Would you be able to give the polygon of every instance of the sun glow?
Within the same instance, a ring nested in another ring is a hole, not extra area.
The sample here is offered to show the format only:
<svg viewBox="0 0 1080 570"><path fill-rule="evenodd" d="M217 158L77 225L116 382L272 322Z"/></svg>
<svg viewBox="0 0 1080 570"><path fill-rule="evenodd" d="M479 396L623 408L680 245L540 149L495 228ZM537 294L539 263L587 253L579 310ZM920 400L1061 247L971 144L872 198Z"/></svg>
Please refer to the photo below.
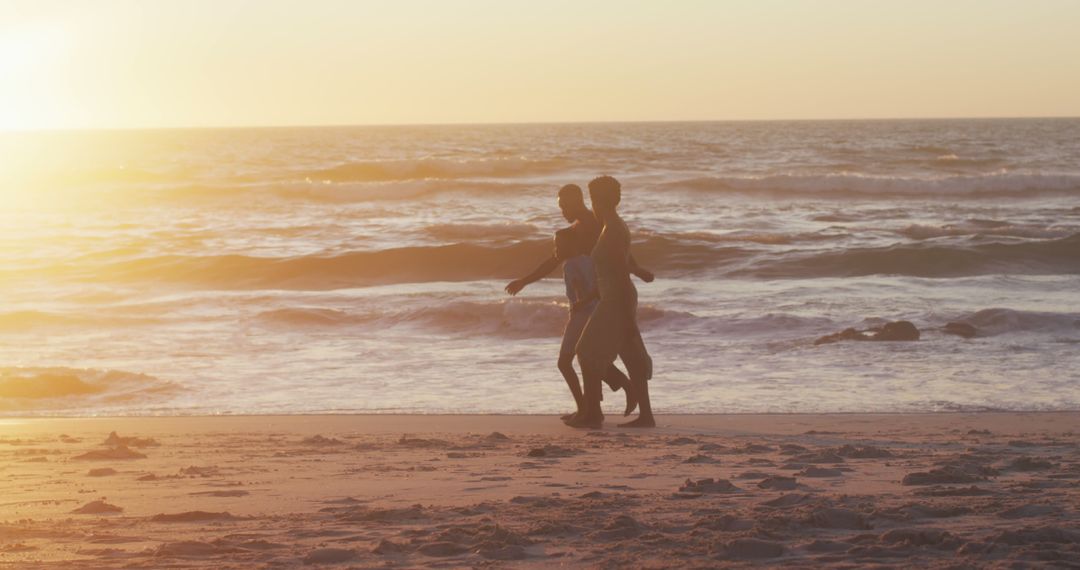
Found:
<svg viewBox="0 0 1080 570"><path fill-rule="evenodd" d="M185 2L5 0L0 7L0 129L453 123L1011 116L1069 116L1080 114L1080 45L1074 38L1074 23L1080 19L1080 3L1048 0L1036 2L863 2L859 0L683 2L668 6L646 1L543 2L401 0L397 2L334 0L229 0Z"/></svg>
<svg viewBox="0 0 1080 570"><path fill-rule="evenodd" d="M49 78L63 75L63 63L71 44L71 38L59 24L29 23L19 26L0 28L0 76L3 80L3 93L0 97L0 130L17 130L35 128L56 128L65 126L61 111L64 106L75 102L73 94L60 90L61 85L51 85Z"/></svg>

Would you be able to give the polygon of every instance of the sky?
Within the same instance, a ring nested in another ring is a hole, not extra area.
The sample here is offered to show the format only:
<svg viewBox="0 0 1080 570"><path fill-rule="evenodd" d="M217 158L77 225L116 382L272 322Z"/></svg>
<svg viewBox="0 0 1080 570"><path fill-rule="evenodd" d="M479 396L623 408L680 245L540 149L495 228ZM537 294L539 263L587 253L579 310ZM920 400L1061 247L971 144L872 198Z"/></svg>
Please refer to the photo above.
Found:
<svg viewBox="0 0 1080 570"><path fill-rule="evenodd" d="M1080 1L1066 0L317 0L0 0L0 129L208 127L293 125L953 117L1080 116Z"/></svg>

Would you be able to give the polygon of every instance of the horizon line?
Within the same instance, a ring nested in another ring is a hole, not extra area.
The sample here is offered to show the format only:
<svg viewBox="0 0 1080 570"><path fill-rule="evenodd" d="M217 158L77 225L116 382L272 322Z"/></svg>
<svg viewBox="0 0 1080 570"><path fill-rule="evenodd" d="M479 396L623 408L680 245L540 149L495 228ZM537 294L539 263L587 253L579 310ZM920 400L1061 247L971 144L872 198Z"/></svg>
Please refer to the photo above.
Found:
<svg viewBox="0 0 1080 570"><path fill-rule="evenodd" d="M540 126L547 125L592 125L736 123L831 122L865 121L870 122L931 121L996 120L1043 120L1080 119L1080 115L1033 116L961 116L905 117L852 117L806 118L740 119L692 119L672 120L660 119L638 120L534 121L487 122L481 121L394 123L306 123L255 125L211 125L165 126L99 127L55 127L0 129L0 134L59 133L70 132L122 132L178 130L249 130L390 127Z"/></svg>

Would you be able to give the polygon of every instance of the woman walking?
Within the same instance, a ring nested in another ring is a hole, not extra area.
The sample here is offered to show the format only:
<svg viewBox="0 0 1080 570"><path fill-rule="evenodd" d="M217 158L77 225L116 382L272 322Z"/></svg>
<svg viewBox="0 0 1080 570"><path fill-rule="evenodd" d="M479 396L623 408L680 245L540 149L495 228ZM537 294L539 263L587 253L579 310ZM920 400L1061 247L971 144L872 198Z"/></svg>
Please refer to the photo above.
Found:
<svg viewBox="0 0 1080 570"><path fill-rule="evenodd" d="M593 210L603 228L592 254L596 272L599 301L582 334L576 348L584 385L584 411L567 420L567 425L574 427L600 428L604 422L600 405L601 383L605 370L619 357L626 367L641 412L637 419L619 427L655 427L648 390L648 381L652 375L652 361L646 349L636 322L637 292L630 277L630 233L625 223L617 213L617 207L621 199L621 185L611 176L601 176L588 184Z"/></svg>

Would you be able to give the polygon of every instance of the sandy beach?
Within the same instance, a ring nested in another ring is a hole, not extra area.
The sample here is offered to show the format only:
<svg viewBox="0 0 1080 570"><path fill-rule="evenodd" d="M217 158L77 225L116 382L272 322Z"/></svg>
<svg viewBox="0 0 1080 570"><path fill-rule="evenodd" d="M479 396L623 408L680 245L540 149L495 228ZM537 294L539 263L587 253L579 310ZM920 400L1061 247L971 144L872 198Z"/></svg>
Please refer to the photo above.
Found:
<svg viewBox="0 0 1080 570"><path fill-rule="evenodd" d="M37 419L1 419L0 565L15 567L170 568L273 568L327 564L345 567L711 567L761 565L814 568L872 565L890 567L1076 567L1080 556L1080 413L982 413L974 414L823 415L693 415L661 417L661 428L647 432L569 430L550 416L446 416L364 415Z"/></svg>

